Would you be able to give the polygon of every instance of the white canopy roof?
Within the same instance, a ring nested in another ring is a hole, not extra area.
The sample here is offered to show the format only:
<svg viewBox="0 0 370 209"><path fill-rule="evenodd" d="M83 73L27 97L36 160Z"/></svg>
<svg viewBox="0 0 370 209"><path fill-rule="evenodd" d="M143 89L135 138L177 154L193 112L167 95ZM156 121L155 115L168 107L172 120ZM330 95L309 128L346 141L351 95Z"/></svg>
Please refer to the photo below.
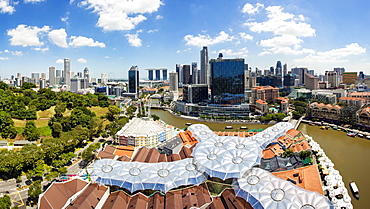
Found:
<svg viewBox="0 0 370 209"><path fill-rule="evenodd" d="M295 185L290 182L277 177L262 169L258 168L252 168L244 174L242 178L237 179L235 183L235 191L236 195L241 197L248 201L254 208L261 208L276 209L280 208L293 209L321 209L335 208L327 198L316 192L309 191Z"/></svg>

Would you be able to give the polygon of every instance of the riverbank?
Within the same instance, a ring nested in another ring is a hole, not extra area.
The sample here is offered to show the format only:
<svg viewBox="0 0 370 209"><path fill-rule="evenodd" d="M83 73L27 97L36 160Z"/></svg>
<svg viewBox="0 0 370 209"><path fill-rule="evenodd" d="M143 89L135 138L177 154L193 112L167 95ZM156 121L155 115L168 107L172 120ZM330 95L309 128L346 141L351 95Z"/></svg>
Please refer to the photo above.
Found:
<svg viewBox="0 0 370 209"><path fill-rule="evenodd" d="M276 121L264 122L262 122L258 120L230 120L212 119L205 119L197 117L181 115L179 115L175 113L169 109L163 109L163 111L166 111L172 115L176 117L188 120L196 121L201 122L219 123L226 124L250 124L259 125L257 124L266 125L273 125L277 123Z"/></svg>

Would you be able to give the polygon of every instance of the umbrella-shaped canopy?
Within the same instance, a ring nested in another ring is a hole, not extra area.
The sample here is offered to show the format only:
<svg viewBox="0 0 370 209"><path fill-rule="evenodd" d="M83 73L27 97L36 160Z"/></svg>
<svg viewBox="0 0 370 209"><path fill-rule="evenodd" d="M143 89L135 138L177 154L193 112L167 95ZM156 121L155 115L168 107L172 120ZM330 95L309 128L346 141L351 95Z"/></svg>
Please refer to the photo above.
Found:
<svg viewBox="0 0 370 209"><path fill-rule="evenodd" d="M236 187L236 195L242 197L248 201L248 199L253 199L257 200L261 204L263 208L271 208L275 209L280 208L334 208L334 207L327 198L315 192L308 191L304 189L300 188L289 182L279 178L262 169L257 168L253 168L244 174L242 178L238 179L235 183Z"/></svg>

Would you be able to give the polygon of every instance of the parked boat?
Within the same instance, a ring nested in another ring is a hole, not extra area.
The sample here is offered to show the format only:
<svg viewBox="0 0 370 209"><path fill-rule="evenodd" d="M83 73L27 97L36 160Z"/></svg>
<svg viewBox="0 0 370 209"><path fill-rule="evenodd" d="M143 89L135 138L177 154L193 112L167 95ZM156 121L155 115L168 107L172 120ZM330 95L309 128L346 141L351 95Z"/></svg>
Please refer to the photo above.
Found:
<svg viewBox="0 0 370 209"><path fill-rule="evenodd" d="M192 123L186 123L187 127L188 126L192 125Z"/></svg>
<svg viewBox="0 0 370 209"><path fill-rule="evenodd" d="M233 127L231 126L226 126L225 129L233 129Z"/></svg>
<svg viewBox="0 0 370 209"><path fill-rule="evenodd" d="M362 134L358 134L357 136L362 138L366 137Z"/></svg>
<svg viewBox="0 0 370 209"><path fill-rule="evenodd" d="M309 123L309 125L313 126L317 125L314 123Z"/></svg>
<svg viewBox="0 0 370 209"><path fill-rule="evenodd" d="M370 136L369 135L365 137L366 139L370 140Z"/></svg>
<svg viewBox="0 0 370 209"><path fill-rule="evenodd" d="M241 126L240 129L249 129L245 126Z"/></svg>
<svg viewBox="0 0 370 209"><path fill-rule="evenodd" d="M347 136L354 137L358 136L356 135L358 134L354 132L351 132L347 133Z"/></svg>
<svg viewBox="0 0 370 209"><path fill-rule="evenodd" d="M353 181L349 183L350 188L353 195L356 199L359 199L360 197L359 190L355 182Z"/></svg>

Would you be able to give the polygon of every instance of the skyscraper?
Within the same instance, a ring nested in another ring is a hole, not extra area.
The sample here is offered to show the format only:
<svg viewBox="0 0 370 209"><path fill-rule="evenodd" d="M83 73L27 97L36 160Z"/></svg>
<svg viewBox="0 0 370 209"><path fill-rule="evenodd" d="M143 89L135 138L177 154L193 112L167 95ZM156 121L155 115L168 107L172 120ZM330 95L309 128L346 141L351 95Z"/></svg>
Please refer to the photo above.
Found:
<svg viewBox="0 0 370 209"><path fill-rule="evenodd" d="M160 69L156 69L155 72L155 80L160 80L160 76L161 72L160 73L161 70Z"/></svg>
<svg viewBox="0 0 370 209"><path fill-rule="evenodd" d="M203 50L202 48L201 53L200 59L201 65L201 80L200 78L201 84L208 84L206 85L210 86L211 79L210 74L210 67L208 55L208 50L207 46L203 46Z"/></svg>
<svg viewBox="0 0 370 209"><path fill-rule="evenodd" d="M286 75L288 73L287 68L287 64L286 62L283 66L283 75Z"/></svg>
<svg viewBox="0 0 370 209"><path fill-rule="evenodd" d="M183 65L179 64L176 64L176 71L178 78L178 86L181 87L182 87L183 81Z"/></svg>
<svg viewBox="0 0 370 209"><path fill-rule="evenodd" d="M53 86L57 83L56 82L55 76L56 78L55 71L55 67L51 66L50 68L49 66L49 84Z"/></svg>
<svg viewBox="0 0 370 209"><path fill-rule="evenodd" d="M277 61L275 72L275 75L282 75L282 66L281 61Z"/></svg>
<svg viewBox="0 0 370 209"><path fill-rule="evenodd" d="M88 80L86 81L89 83L90 83L90 79L89 70L86 66L84 69L84 73L83 71L84 75L83 77Z"/></svg>
<svg viewBox="0 0 370 209"><path fill-rule="evenodd" d="M239 58L237 59L210 59L211 75L211 86L212 102L218 104L239 104L244 102L245 83L245 68L244 59Z"/></svg>
<svg viewBox="0 0 370 209"><path fill-rule="evenodd" d="M153 69L147 69L148 73L148 80L154 80L153 71Z"/></svg>
<svg viewBox="0 0 370 209"><path fill-rule="evenodd" d="M163 75L162 79L165 80L163 81L168 80L168 78L167 69L162 69L162 77Z"/></svg>
<svg viewBox="0 0 370 209"><path fill-rule="evenodd" d="M64 81L66 86L67 86L67 90L69 90L70 86L70 60L69 58L65 58L64 61L64 79L65 77Z"/></svg>
<svg viewBox="0 0 370 209"><path fill-rule="evenodd" d="M107 74L105 73L101 73L101 83L103 84L107 84L108 82Z"/></svg>
<svg viewBox="0 0 370 209"><path fill-rule="evenodd" d="M170 92L177 92L178 90L178 77L177 72L170 72L169 75L169 82Z"/></svg>
<svg viewBox="0 0 370 209"><path fill-rule="evenodd" d="M192 82L190 83L194 84L198 84L198 73L197 62L192 62L192 68L191 72L192 70L192 76L191 74L192 80Z"/></svg>
<svg viewBox="0 0 370 209"><path fill-rule="evenodd" d="M183 75L183 84L190 84L191 82L191 76L190 71L191 73L190 66L191 65L183 65L183 71L182 69Z"/></svg>
<svg viewBox="0 0 370 209"><path fill-rule="evenodd" d="M129 77L128 84L129 82L128 91L129 93L133 93L137 95L135 96L138 97L139 91L139 73L138 66L133 66L129 69L128 74L128 79Z"/></svg>
<svg viewBox="0 0 370 209"><path fill-rule="evenodd" d="M327 71L325 72L326 80L327 81L330 83L330 87L334 88L338 87L339 83L338 74L338 72L334 71Z"/></svg>
<svg viewBox="0 0 370 209"><path fill-rule="evenodd" d="M31 78L33 78L37 80L41 79L40 78L40 77L39 73L31 73Z"/></svg>

